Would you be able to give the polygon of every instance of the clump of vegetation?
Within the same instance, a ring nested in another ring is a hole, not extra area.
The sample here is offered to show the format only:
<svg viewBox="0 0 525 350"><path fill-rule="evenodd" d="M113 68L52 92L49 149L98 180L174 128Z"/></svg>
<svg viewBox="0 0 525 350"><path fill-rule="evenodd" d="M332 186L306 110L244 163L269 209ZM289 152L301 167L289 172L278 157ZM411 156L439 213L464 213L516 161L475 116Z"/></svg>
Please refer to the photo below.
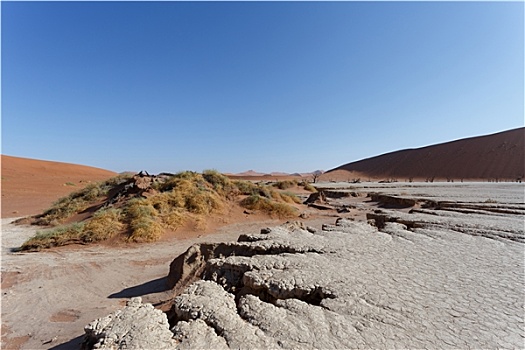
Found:
<svg viewBox="0 0 525 350"><path fill-rule="evenodd" d="M486 203L497 203L499 202L493 199L489 198L483 202Z"/></svg>
<svg viewBox="0 0 525 350"><path fill-rule="evenodd" d="M284 181L279 181L273 184L273 186L278 188L282 190L285 190L294 187L298 184L297 181L293 180L286 180Z"/></svg>
<svg viewBox="0 0 525 350"><path fill-rule="evenodd" d="M246 195L250 195L259 193L260 186L259 186L254 183L250 181L242 180L235 180L237 181L233 181L233 183L238 190L239 190L240 194Z"/></svg>
<svg viewBox="0 0 525 350"><path fill-rule="evenodd" d="M303 180L303 181L299 183L299 186L302 186L306 191L313 192L317 192L316 188L310 183L306 181Z"/></svg>
<svg viewBox="0 0 525 350"><path fill-rule="evenodd" d="M293 193L276 190L272 187L247 181L233 181L214 170L206 170L201 174L189 171L179 173L174 175L142 178L138 175L118 176L103 182L92 184L59 200L49 209L37 218L35 224L59 227L40 232L21 246L21 250L31 250L77 243L83 244L103 241L120 236L130 242L149 242L158 240L166 229L175 230L180 227L189 219L193 220L197 228L205 228L207 216L221 212L227 201L234 200L239 196L248 196L239 203L244 207L253 210L260 210L272 216L283 218L295 215L295 207L288 205L302 202ZM81 223L77 223L61 226L68 218L86 209L95 211L92 216Z"/></svg>
<svg viewBox="0 0 525 350"><path fill-rule="evenodd" d="M143 198L135 198L128 202L124 209L129 230L128 240L135 242L148 242L156 240L161 236L163 229L159 222L156 219L158 215L157 211L153 206L150 200Z"/></svg>
<svg viewBox="0 0 525 350"><path fill-rule="evenodd" d="M242 200L240 204L244 207L251 210L258 210L266 213L271 216L276 217L282 218L291 217L296 215L296 209L290 205L273 201L268 198L263 197L259 195L251 195Z"/></svg>
<svg viewBox="0 0 525 350"><path fill-rule="evenodd" d="M94 242L103 241L115 237L123 230L125 226L122 221L122 210L113 208L97 211L89 221L84 225L82 238L84 242Z"/></svg>
<svg viewBox="0 0 525 350"><path fill-rule="evenodd" d="M300 198L293 193L284 191L286 192L282 192L279 194L281 198L284 202L290 203L301 204L302 202Z"/></svg>
<svg viewBox="0 0 525 350"><path fill-rule="evenodd" d="M202 175L205 180L212 185L213 189L217 192L222 195L228 195L235 191L235 186L233 182L226 176L222 174L215 170L205 170Z"/></svg>
<svg viewBox="0 0 525 350"><path fill-rule="evenodd" d="M36 224L41 225L50 225L55 226L64 222L67 218L88 208L97 200L102 199L107 196L109 191L116 186L129 180L132 177L128 175L120 175L104 181L90 184L80 190L73 192L67 196L60 199L56 202L37 219Z"/></svg>
<svg viewBox="0 0 525 350"><path fill-rule="evenodd" d="M74 223L47 230L37 232L37 234L24 243L19 250L39 250L43 248L47 248L61 246L71 244L84 244L98 242L110 239L121 233L125 226L121 221L122 217L121 210L114 208L97 211L90 220L86 222Z"/></svg>
<svg viewBox="0 0 525 350"><path fill-rule="evenodd" d="M77 223L57 228L52 230L40 231L34 236L24 243L20 248L20 250L39 250L42 248L46 248L60 246L68 244L83 243L82 235L84 228L84 223Z"/></svg>

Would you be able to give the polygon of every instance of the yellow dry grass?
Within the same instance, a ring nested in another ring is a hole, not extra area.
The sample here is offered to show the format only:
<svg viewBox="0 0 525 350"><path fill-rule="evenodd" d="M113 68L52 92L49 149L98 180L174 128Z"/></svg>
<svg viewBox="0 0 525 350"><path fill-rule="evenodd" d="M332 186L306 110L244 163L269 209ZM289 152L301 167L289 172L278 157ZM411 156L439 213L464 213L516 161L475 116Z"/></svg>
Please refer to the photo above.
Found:
<svg viewBox="0 0 525 350"><path fill-rule="evenodd" d="M221 212L228 201L233 200L240 195L249 195L240 203L247 208L264 212L273 217L285 218L296 215L296 209L288 204L300 203L300 199L292 193L278 190L274 187L258 184L247 181L233 181L214 170L206 170L201 174L189 171L178 173L160 182L153 182L153 187L156 193L147 197L135 197L115 207L111 203L107 203L105 208L95 212L93 216L84 222L58 227L52 230L42 231L24 243L21 249L32 250L74 243L87 243L103 241L125 233L126 240L136 242L149 242L157 240L167 229L175 230L185 224L189 218L194 222L197 229L205 229L209 215ZM38 224L57 225L73 215L100 203L110 190L130 179L130 175L116 177L103 182L89 185L85 188L59 200L39 218ZM282 182L277 188L289 186L293 183Z"/></svg>

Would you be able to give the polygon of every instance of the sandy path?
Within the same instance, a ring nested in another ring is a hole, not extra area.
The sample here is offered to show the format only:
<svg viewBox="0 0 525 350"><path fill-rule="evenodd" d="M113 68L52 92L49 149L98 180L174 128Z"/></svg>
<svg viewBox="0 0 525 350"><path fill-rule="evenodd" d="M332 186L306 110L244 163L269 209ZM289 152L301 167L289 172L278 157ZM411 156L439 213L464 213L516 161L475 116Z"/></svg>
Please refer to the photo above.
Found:
<svg viewBox="0 0 525 350"><path fill-rule="evenodd" d="M277 225L276 221L230 225L219 229L217 233L192 239L177 240L124 247L117 249L101 246L66 247L38 253L12 253L10 249L18 246L37 231L34 227L12 225L13 219L2 219L2 319L3 331L2 348L15 348L22 342L21 349L40 349L44 348L67 349L78 349L83 333L83 327L95 319L104 316L121 307L128 298L135 296L146 296L145 300L152 300L164 290L164 278L168 274L170 262L194 243L228 241L236 240L239 234L253 232L267 225Z"/></svg>

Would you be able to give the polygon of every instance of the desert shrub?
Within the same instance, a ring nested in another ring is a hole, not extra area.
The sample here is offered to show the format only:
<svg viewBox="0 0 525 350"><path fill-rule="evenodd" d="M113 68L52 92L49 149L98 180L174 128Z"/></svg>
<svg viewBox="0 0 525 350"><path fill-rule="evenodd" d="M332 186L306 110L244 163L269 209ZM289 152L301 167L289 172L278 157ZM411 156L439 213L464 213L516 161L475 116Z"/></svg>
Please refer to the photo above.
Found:
<svg viewBox="0 0 525 350"><path fill-rule="evenodd" d="M269 198L273 200L278 202L295 203L301 203L301 200L293 193L285 191L282 191L270 190L270 196Z"/></svg>
<svg viewBox="0 0 525 350"><path fill-rule="evenodd" d="M256 194L258 195L269 199L272 198L272 192L275 192L269 186L261 185L257 185L257 190Z"/></svg>
<svg viewBox="0 0 525 350"><path fill-rule="evenodd" d="M296 211L294 207L284 203L279 203L271 200L267 198L262 197L258 195L254 195L247 197L240 202L241 206L251 210L259 210L264 212L271 216L275 216L280 218L291 217L296 215Z"/></svg>
<svg viewBox="0 0 525 350"><path fill-rule="evenodd" d="M307 191L312 192L317 192L316 188L310 183L308 181L304 180L302 180L298 185L302 187Z"/></svg>
<svg viewBox="0 0 525 350"><path fill-rule="evenodd" d="M229 178L215 170L205 170L202 175L205 180L212 185L213 189L221 194L226 195L234 190L234 186L232 182Z"/></svg>
<svg viewBox="0 0 525 350"><path fill-rule="evenodd" d="M181 205L175 200L171 196L169 192L165 193L161 193L147 199L156 211L159 218L161 222L166 228L175 229L179 227L184 223L185 219L184 212Z"/></svg>
<svg viewBox="0 0 525 350"><path fill-rule="evenodd" d="M142 198L135 198L130 200L124 208L124 213L128 219L128 220L132 220L136 218L147 217L151 217L153 218L157 216L157 211L152 205L150 200Z"/></svg>
<svg viewBox="0 0 525 350"><path fill-rule="evenodd" d="M284 191L286 192L280 192L280 196L283 201L289 203L294 203L298 204L302 203L301 199L296 195L293 193Z"/></svg>
<svg viewBox="0 0 525 350"><path fill-rule="evenodd" d="M259 186L250 181L242 180L234 180L233 183L242 195L250 195L257 194L259 191Z"/></svg>
<svg viewBox="0 0 525 350"><path fill-rule="evenodd" d="M280 192L277 191L272 189L269 189L269 196L263 196L276 201L282 201L282 196L281 198Z"/></svg>
<svg viewBox="0 0 525 350"><path fill-rule="evenodd" d="M293 187L297 185L297 181L293 180L285 180L283 181L279 181L273 184L273 186L278 188L282 190L285 190Z"/></svg>
<svg viewBox="0 0 525 350"><path fill-rule="evenodd" d="M136 198L131 200L130 200L124 210L130 231L129 233L128 240L134 242L150 242L159 238L162 233L162 227L156 220L157 212L149 200L142 198Z"/></svg>
<svg viewBox="0 0 525 350"><path fill-rule="evenodd" d="M156 189L162 192L169 191L179 186L181 181L185 180L188 182L199 182L204 184L205 179L204 181L203 176L195 172L189 171L184 171L171 176L163 182L157 185Z"/></svg>
<svg viewBox="0 0 525 350"><path fill-rule="evenodd" d="M208 214L213 212L222 208L222 203L223 201L216 192L207 187L205 183L201 182L202 178L196 178L192 180L185 179L183 178L176 181L172 189L168 194L168 203L173 207L184 209L192 213L201 214Z"/></svg>
<svg viewBox="0 0 525 350"><path fill-rule="evenodd" d="M85 224L82 235L83 241L88 242L96 242L109 239L117 235L125 228L125 224L120 220L123 220L122 210L113 208L97 211L90 220Z"/></svg>
<svg viewBox="0 0 525 350"><path fill-rule="evenodd" d="M214 192L204 190L196 191L193 196L189 196L186 200L186 208L189 212L199 214L209 214L213 212L222 208L221 200Z"/></svg>
<svg viewBox="0 0 525 350"><path fill-rule="evenodd" d="M131 232L128 238L129 241L136 242L151 242L156 240L160 238L164 230L160 224L155 220L151 217L139 217L130 221L129 225Z"/></svg>
<svg viewBox="0 0 525 350"><path fill-rule="evenodd" d="M36 224L41 225L58 225L62 222L67 218L76 213L88 208L89 203L80 198L74 198L70 195L71 196L65 197L60 199L56 202L37 219Z"/></svg>
<svg viewBox="0 0 525 350"><path fill-rule="evenodd" d="M312 185L308 183L303 186L303 187L306 191L313 192L317 192L317 189Z"/></svg>
<svg viewBox="0 0 525 350"><path fill-rule="evenodd" d="M28 250L32 251L39 250L43 248L47 248L66 245L66 244L79 243L83 242L82 236L84 228L84 223L76 223L69 225L55 228L50 230L40 231L21 245L20 250Z"/></svg>
<svg viewBox="0 0 525 350"><path fill-rule="evenodd" d="M57 225L61 223L66 219L74 214L82 211L90 207L94 201L98 200L107 195L109 190L115 186L127 181L130 177L129 175L119 175L104 181L89 184L85 187L77 191L73 192L57 201L36 220L36 224L43 225Z"/></svg>
<svg viewBox="0 0 525 350"><path fill-rule="evenodd" d="M140 198L130 200L125 208L125 212L127 219L130 231L128 239L129 241L138 242L148 242L153 241L159 238L163 232L162 226L156 220L158 213L149 200Z"/></svg>

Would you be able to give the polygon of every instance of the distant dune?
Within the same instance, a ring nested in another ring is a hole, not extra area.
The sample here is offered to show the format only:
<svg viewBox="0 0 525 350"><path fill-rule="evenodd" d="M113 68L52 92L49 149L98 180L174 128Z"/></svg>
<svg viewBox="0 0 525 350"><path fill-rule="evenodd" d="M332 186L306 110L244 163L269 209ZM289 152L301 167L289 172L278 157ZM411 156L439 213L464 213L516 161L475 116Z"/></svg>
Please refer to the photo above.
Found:
<svg viewBox="0 0 525 350"><path fill-rule="evenodd" d="M399 181L405 181L411 178L415 180L424 180L433 178L437 181L453 180L458 181L463 180L514 180L524 177L525 170L525 128L519 128L494 134L462 139L440 144L414 149L401 150L346 164L328 171L319 178L324 181L350 181L356 178L378 180L395 179Z"/></svg>
<svg viewBox="0 0 525 350"><path fill-rule="evenodd" d="M55 201L71 192L84 187L90 182L103 180L116 175L114 172L92 167L58 162L46 161L1 155L1 190L2 194L1 209L1 217L15 217L36 214L46 209Z"/></svg>
<svg viewBox="0 0 525 350"><path fill-rule="evenodd" d="M249 170L241 173L234 174L235 176L239 176L243 177L248 176L263 176L266 174L258 172L257 172L253 170Z"/></svg>
<svg viewBox="0 0 525 350"><path fill-rule="evenodd" d="M230 173L224 173L230 178L240 180L238 179L257 181L273 181L296 180L310 180L313 178L314 174L318 175L323 173L322 169L311 172L305 173L295 173L277 172L265 173L257 172L253 170L249 170L244 172L234 174Z"/></svg>

